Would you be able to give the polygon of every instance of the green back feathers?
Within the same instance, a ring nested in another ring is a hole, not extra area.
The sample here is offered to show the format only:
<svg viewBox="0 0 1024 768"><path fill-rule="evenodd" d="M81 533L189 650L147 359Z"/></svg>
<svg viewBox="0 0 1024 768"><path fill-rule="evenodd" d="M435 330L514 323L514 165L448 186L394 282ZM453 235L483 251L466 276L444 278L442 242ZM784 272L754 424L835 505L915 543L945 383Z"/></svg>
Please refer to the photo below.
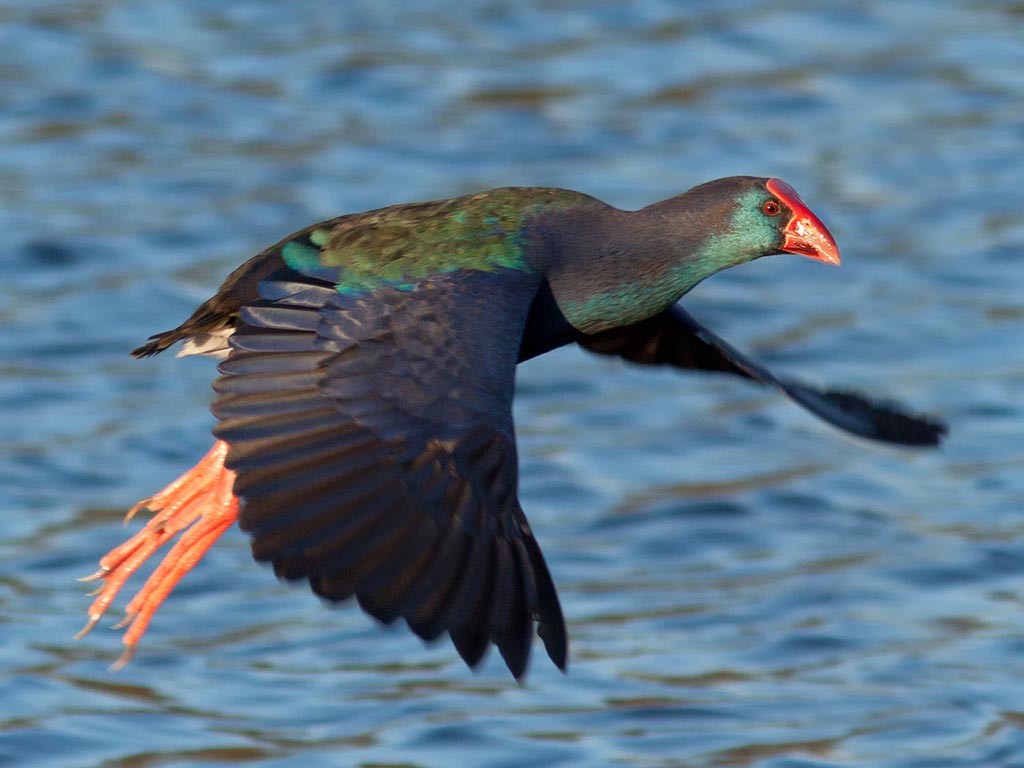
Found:
<svg viewBox="0 0 1024 768"><path fill-rule="evenodd" d="M525 258L527 245L524 227L532 216L545 211L568 208L593 198L569 190L538 188L503 188L447 200L397 206L337 218L303 231L277 246L286 265L304 274L335 283L343 292L360 292L386 285L401 287L427 277L463 270L491 272L501 269L530 270Z"/></svg>

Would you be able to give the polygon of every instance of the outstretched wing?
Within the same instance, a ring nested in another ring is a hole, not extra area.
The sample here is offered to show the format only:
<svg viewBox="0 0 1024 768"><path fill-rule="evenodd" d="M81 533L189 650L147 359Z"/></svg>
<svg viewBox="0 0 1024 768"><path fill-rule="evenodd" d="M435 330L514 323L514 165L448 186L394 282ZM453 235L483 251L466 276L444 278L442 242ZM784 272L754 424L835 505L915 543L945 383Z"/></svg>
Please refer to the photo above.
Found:
<svg viewBox="0 0 1024 768"><path fill-rule="evenodd" d="M564 670L568 646L561 609L547 567L518 502L516 449L511 409L516 361L526 317L540 278L515 269L481 272L463 270L401 286L348 294L286 268L260 284L261 301L245 306L215 387L216 435L231 446L226 465L237 472L235 492L243 501L239 525L251 534L254 557L272 562L279 577L308 580L316 593L335 602L354 595L365 610L385 623L403 617L418 636L432 640L447 630L464 661L474 667L493 641L517 679L526 670L535 619L550 658Z"/></svg>
<svg viewBox="0 0 1024 768"><path fill-rule="evenodd" d="M840 390L823 390L795 380L779 378L700 324L678 304L657 315L630 326L613 329L578 339L579 344L594 353L620 356L629 361L644 364L666 364L681 368L733 373L777 389L811 412L842 430L877 441L913 446L937 446L947 431L944 423L922 415L909 414L895 403L874 401L857 393Z"/></svg>

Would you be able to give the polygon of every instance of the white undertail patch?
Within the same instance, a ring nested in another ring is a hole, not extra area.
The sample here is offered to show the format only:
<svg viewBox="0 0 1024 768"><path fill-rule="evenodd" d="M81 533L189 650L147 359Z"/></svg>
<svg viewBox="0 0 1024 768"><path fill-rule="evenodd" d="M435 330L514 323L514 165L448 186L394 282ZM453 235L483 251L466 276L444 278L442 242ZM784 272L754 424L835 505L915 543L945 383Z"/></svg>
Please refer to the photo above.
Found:
<svg viewBox="0 0 1024 768"><path fill-rule="evenodd" d="M182 347L176 356L181 357L196 355L204 355L221 359L227 356L229 352L228 339L234 332L234 327L224 327L210 332L197 334L184 339Z"/></svg>

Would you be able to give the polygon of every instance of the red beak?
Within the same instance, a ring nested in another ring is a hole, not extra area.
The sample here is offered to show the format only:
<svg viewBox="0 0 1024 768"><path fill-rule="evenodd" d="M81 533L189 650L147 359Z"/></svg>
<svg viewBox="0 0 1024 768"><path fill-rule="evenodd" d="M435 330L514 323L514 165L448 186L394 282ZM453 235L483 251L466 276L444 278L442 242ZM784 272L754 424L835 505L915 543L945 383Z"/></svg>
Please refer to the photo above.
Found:
<svg viewBox="0 0 1024 768"><path fill-rule="evenodd" d="M840 255L834 239L826 227L806 205L792 187L780 179L772 178L767 183L767 190L792 210L793 214L783 232L785 236L781 251L798 254L833 265L840 265Z"/></svg>

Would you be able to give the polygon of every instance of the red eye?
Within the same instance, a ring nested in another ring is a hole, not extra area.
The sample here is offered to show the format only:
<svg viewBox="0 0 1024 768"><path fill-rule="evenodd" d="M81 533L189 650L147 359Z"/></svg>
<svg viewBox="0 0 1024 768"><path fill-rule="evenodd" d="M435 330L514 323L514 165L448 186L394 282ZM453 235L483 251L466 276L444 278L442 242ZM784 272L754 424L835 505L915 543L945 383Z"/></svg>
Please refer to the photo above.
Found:
<svg viewBox="0 0 1024 768"><path fill-rule="evenodd" d="M777 216L781 211L781 206L775 200L767 200L762 206L762 212L768 216Z"/></svg>

